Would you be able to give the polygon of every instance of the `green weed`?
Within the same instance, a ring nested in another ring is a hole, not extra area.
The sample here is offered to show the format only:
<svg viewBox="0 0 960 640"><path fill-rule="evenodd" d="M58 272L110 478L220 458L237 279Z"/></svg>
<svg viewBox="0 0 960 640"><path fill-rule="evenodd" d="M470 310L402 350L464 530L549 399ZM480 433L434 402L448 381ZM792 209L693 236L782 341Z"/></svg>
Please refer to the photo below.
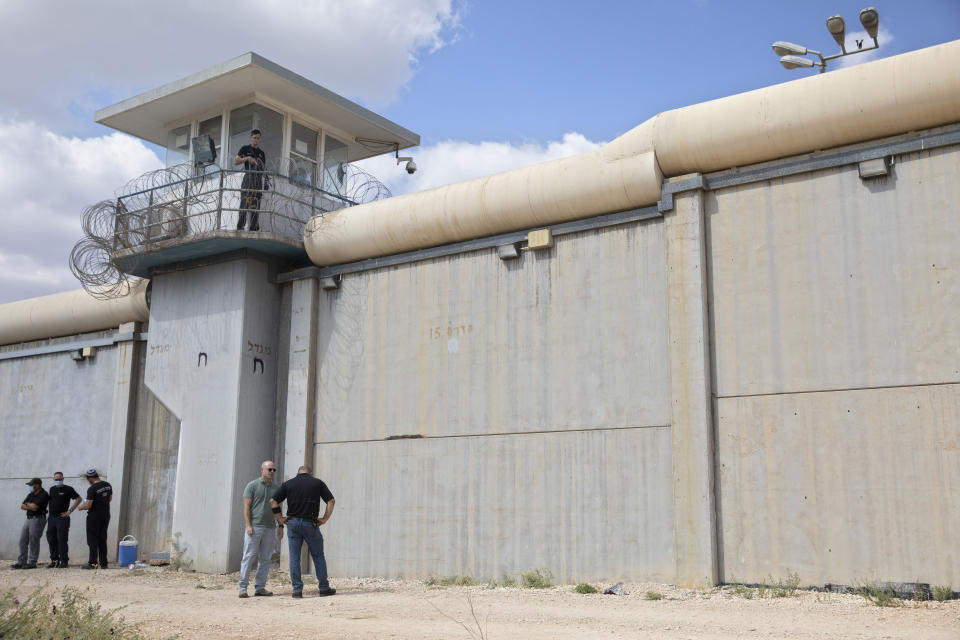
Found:
<svg viewBox="0 0 960 640"><path fill-rule="evenodd" d="M450 576L448 577L429 577L425 582L426 586L439 587L462 586L475 586L477 583L471 576Z"/></svg>
<svg viewBox="0 0 960 640"><path fill-rule="evenodd" d="M657 592L653 591L647 591L645 595L645 600L656 601L661 600L665 597L663 595Z"/></svg>
<svg viewBox="0 0 960 640"><path fill-rule="evenodd" d="M540 589L544 589L552 587L553 574L548 569L540 568L519 574L521 588Z"/></svg>
<svg viewBox="0 0 960 640"><path fill-rule="evenodd" d="M573 592L581 594L591 594L599 592L596 588L589 584L585 583L580 583L574 587Z"/></svg>
<svg viewBox="0 0 960 640"><path fill-rule="evenodd" d="M898 607L902 606L902 602L898 599L893 589L887 585L879 585L863 581L855 584L855 589L856 593L875 605L881 607Z"/></svg>
<svg viewBox="0 0 960 640"><path fill-rule="evenodd" d="M953 594L952 585L937 585L932 587L932 593L934 598L939 602L943 602L952 598Z"/></svg>
<svg viewBox="0 0 960 640"><path fill-rule="evenodd" d="M103 610L99 604L92 603L82 591L68 587L61 591L59 603L53 594L46 591L46 585L37 588L22 600L17 598L15 586L0 595L0 638L82 638L86 640L115 640L119 638L126 640L139 640L143 638L136 626L128 623L118 615L119 609Z"/></svg>

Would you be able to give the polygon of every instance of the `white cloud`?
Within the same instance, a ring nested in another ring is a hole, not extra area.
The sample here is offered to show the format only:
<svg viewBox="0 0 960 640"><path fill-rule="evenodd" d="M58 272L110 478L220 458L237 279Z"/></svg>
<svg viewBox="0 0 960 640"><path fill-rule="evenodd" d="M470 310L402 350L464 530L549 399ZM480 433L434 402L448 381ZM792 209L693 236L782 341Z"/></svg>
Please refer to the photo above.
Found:
<svg viewBox="0 0 960 640"><path fill-rule="evenodd" d="M485 142L473 143L458 141L445 141L431 146L416 148L400 154L412 154L418 167L417 172L411 176L404 171L403 165L398 166L393 156L383 156L364 161L357 164L384 182L395 195L417 191L587 152L598 149L603 143L590 141L580 133L565 133L560 141L552 141L544 145L532 143L514 144L502 142Z"/></svg>
<svg viewBox="0 0 960 640"><path fill-rule="evenodd" d="M170 0L157 4L119 0L73 1L33 0L0 2L0 23L4 24L4 48L8 59L0 92L0 104L5 116L41 121L60 131L60 124L88 124L93 110L252 50L339 93L380 106L392 100L413 75L419 58L444 46L456 35L459 19L457 0L355 0L351 2L328 0L212 0L205 2Z"/></svg>
<svg viewBox="0 0 960 640"><path fill-rule="evenodd" d="M17 154L0 154L0 193L4 193L4 206L0 208L0 227L3 231L0 252L0 303L79 287L69 270L68 262L70 250L82 234L80 224L82 210L87 206L110 197L131 178L162 166L160 159L138 140L119 133L95 138L81 139L58 135L37 123L0 121L0 139L8 141L7 149L16 149Z"/></svg>
<svg viewBox="0 0 960 640"><path fill-rule="evenodd" d="M878 32L878 40L880 47L870 51L840 58L830 64L839 68L843 68L857 65L884 57L894 39L894 35L881 27ZM873 46L873 41L865 31L846 32L845 47L847 52L858 51L857 40L865 47Z"/></svg>

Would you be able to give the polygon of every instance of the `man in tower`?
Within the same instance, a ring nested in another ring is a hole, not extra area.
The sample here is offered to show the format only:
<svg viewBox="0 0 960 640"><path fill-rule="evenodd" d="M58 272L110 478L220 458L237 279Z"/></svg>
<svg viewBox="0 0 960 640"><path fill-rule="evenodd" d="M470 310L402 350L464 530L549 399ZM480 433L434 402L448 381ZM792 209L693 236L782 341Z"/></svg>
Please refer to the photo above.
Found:
<svg viewBox="0 0 960 640"><path fill-rule="evenodd" d="M100 479L98 469L92 468L86 471L85 476L90 485L86 495L86 501L77 509L88 511L86 526L87 539L89 550L89 560L83 569L95 569L99 566L102 570L108 568L107 551L107 532L110 519L110 502L112 498L112 486L107 482Z"/></svg>
<svg viewBox="0 0 960 640"><path fill-rule="evenodd" d="M70 516L78 507L81 501L81 497L72 486L64 484L64 474L58 470L53 476L54 485L50 488L49 517L47 532L47 540L49 544L51 561L47 568L67 568L69 563L68 556L68 539L70 524ZM70 503L73 499L72 507Z"/></svg>
<svg viewBox="0 0 960 640"><path fill-rule="evenodd" d="M249 575L254 559L258 562L255 580L254 596L272 596L273 594L265 588L277 535L282 535L283 524L276 521L271 512L270 501L274 493L279 487L274 481L277 466L270 460L262 462L260 469L260 477L248 483L243 493L243 510L245 522L245 530L243 552L238 586L240 598L248 598Z"/></svg>
<svg viewBox="0 0 960 640"><path fill-rule="evenodd" d="M35 569L39 553L40 541L46 522L47 505L49 501L49 496L43 488L41 479L36 477L25 483L32 488L19 507L26 512L26 520L22 526L19 544L20 550L17 562L10 567L14 569Z"/></svg>
<svg viewBox="0 0 960 640"><path fill-rule="evenodd" d="M259 129L254 129L251 133L250 144L241 147L234 159L234 166L243 164L245 171L241 185L240 207L237 230L243 230L246 223L247 212L250 211L250 231L259 231L259 208L263 193L267 185L267 178L265 174L266 162L265 152L260 148L261 133Z"/></svg>
<svg viewBox="0 0 960 640"><path fill-rule="evenodd" d="M318 478L313 477L311 467L304 465L299 468L296 477L284 482L274 495L270 502L274 516L280 524L288 524L289 566L294 598L302 598L303 582L301 576L301 562L300 557L303 542L306 542L314 563L320 596L331 596L337 592L329 585L320 527L328 521L332 514L335 503L334 497L324 482ZM284 500L288 500L287 517L282 516L282 509L280 505ZM326 506L323 517L319 517L319 505L322 499Z"/></svg>

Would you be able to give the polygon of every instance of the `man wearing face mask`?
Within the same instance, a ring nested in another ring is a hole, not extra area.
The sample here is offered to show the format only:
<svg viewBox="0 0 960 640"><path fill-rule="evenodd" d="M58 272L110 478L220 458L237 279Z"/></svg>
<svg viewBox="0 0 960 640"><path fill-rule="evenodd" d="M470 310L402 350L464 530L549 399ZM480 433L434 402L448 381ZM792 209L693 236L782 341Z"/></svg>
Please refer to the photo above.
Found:
<svg viewBox="0 0 960 640"><path fill-rule="evenodd" d="M78 507L81 501L81 497L72 486L64 484L64 474L58 470L53 476L54 483L49 492L50 499L49 506L49 519L47 529L47 539L50 549L50 561L47 568L67 568L69 564L68 553L68 540L70 524L70 516ZM69 504L72 499L74 504Z"/></svg>
<svg viewBox="0 0 960 640"><path fill-rule="evenodd" d="M35 569L39 553L40 540L46 523L47 506L49 499L49 495L42 487L42 480L38 478L33 478L25 484L32 488L19 507L26 512L26 520L22 528L19 544L20 552L17 562L10 567L14 569Z"/></svg>

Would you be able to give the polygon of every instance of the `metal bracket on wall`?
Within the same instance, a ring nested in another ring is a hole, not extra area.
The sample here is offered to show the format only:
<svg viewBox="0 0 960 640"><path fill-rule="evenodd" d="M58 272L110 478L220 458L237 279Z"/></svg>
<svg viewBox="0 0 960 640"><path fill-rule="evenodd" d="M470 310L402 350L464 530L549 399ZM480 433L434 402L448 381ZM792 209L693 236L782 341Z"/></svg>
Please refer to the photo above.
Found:
<svg viewBox="0 0 960 640"><path fill-rule="evenodd" d="M0 361L9 359L29 357L48 354L75 351L81 351L88 347L95 347L110 346L119 342L134 341L146 341L149 333L129 332L127 333L119 333L107 338L79 340L40 347L0 352Z"/></svg>

